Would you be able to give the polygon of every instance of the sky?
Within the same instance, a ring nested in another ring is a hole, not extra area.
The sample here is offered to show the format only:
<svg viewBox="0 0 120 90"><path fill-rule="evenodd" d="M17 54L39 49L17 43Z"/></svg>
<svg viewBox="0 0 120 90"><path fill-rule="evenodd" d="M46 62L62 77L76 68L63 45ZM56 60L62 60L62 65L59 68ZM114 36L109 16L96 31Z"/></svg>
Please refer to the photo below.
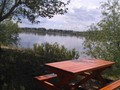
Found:
<svg viewBox="0 0 120 90"><path fill-rule="evenodd" d="M66 14L62 15L56 15L52 18L51 19L47 18L42 18L40 17L36 19L41 21L40 22L39 24L32 24L26 19L22 19L22 23L19 24L19 27L23 27L38 28L54 29L70 30L77 31L84 31L88 30L89 26L93 23L97 23L101 18L101 11L100 7L101 3L102 2L107 0L71 0L70 4L66 7L68 7L68 12ZM61 0L64 1L68 1L66 0Z"/></svg>

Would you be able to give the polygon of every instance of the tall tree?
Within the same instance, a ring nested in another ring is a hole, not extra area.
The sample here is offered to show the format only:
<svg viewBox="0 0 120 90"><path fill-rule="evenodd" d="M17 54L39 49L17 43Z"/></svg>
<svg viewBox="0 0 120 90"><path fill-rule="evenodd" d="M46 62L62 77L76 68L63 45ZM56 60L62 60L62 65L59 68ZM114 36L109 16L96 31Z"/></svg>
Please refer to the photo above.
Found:
<svg viewBox="0 0 120 90"><path fill-rule="evenodd" d="M108 0L108 1L103 3L102 6L103 11L102 12L102 19L101 21L96 24L98 25L93 25L90 27L88 37L86 37L87 39L84 44L85 44L86 47L88 51L87 54L88 54L94 57L98 58L102 58L110 60L114 60L119 61L120 57L119 59L120 49L120 0Z"/></svg>
<svg viewBox="0 0 120 90"><path fill-rule="evenodd" d="M19 29L17 24L12 22L11 20L4 20L4 21L0 23L0 54L2 53L2 49L1 46L3 45L7 45L5 46L9 45L7 46L11 45L15 45L14 46L16 45L17 47L19 37L18 36Z"/></svg>
<svg viewBox="0 0 120 90"><path fill-rule="evenodd" d="M67 12L67 10L66 6L69 2L69 1L66 3L63 2L58 0L0 0L0 22L4 20L5 19L10 18L17 19L19 21L21 20L21 16L22 17L26 18L33 23L35 23L36 20L35 19L39 16L43 17L47 17L51 18L52 17L56 14L63 14Z"/></svg>
<svg viewBox="0 0 120 90"><path fill-rule="evenodd" d="M18 35L19 29L17 24L12 22L13 21L8 20L4 20L4 21L0 23L0 45L14 45L12 44L17 45L18 39Z"/></svg>
<svg viewBox="0 0 120 90"><path fill-rule="evenodd" d="M112 70L107 72L108 73L107 78L110 74L113 78L114 77L120 78L120 72L119 67L120 69L120 0L108 0L108 1L103 3L102 6L103 11L102 12L102 20L98 23L95 25L93 25L90 27L88 36L86 37L86 41L84 43L85 47L87 51L86 54L87 54L95 58L99 58L107 60L115 61L116 63Z"/></svg>

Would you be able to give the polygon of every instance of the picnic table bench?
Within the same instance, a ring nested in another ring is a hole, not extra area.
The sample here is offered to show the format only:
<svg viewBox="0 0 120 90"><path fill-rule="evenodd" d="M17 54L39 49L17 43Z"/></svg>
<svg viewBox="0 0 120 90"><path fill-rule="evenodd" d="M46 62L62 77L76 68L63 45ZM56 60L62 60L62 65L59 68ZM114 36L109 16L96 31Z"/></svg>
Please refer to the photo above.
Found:
<svg viewBox="0 0 120 90"><path fill-rule="evenodd" d="M55 84L50 83L49 80L50 80L57 77L57 74L52 73L50 74L43 75L39 76L36 76L35 78L38 82L39 83L45 87L50 89L51 90L54 88L54 90L60 90L53 85Z"/></svg>
<svg viewBox="0 0 120 90"><path fill-rule="evenodd" d="M114 90L118 88L120 88L120 80L116 80L118 81L115 81L100 89L101 90Z"/></svg>
<svg viewBox="0 0 120 90"><path fill-rule="evenodd" d="M70 60L57 62L49 63L45 64L45 65L48 69L48 70L52 72L52 74L49 74L35 77L38 81L38 82L49 90L60 90L64 88L64 90L77 90L75 89L79 87L79 85L86 83L89 79L94 79L99 81L102 86L103 84L103 87L106 83L103 77L102 76L102 72L113 65L114 63L115 62L108 61L97 59L81 59L79 60ZM77 76L84 76L84 78L83 78L78 82L73 85L70 85L71 81L75 80ZM48 81L54 78L58 78L59 80L58 82L53 84L54 83L52 83Z"/></svg>
<svg viewBox="0 0 120 90"><path fill-rule="evenodd" d="M57 74L51 73L53 74L48 74L40 76L35 77L37 80L42 81L46 81L51 79L57 77Z"/></svg>

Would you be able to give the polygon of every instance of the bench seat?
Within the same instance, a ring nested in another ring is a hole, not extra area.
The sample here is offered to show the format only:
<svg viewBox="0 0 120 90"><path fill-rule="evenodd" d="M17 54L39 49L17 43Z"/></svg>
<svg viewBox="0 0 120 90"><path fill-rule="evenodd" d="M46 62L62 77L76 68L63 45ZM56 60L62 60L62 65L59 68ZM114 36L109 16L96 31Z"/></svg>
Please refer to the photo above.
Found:
<svg viewBox="0 0 120 90"><path fill-rule="evenodd" d="M116 80L118 81L115 81L104 87L99 90L114 90L120 87L120 80Z"/></svg>
<svg viewBox="0 0 120 90"><path fill-rule="evenodd" d="M35 78L39 81L46 81L51 79L57 77L57 74L51 73L53 74L48 74L40 76L36 76Z"/></svg>
<svg viewBox="0 0 120 90"><path fill-rule="evenodd" d="M57 74L51 73L53 74L48 74L40 76L36 76L35 78L39 84L40 84L46 88L50 90L61 90L58 88L53 84L48 81L50 80L57 77Z"/></svg>

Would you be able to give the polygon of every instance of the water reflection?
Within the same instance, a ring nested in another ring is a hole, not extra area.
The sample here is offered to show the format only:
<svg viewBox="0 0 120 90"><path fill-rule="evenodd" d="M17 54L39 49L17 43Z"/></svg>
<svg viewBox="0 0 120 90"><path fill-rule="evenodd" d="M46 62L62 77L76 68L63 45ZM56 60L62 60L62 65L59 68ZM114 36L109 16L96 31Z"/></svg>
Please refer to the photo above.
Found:
<svg viewBox="0 0 120 90"><path fill-rule="evenodd" d="M19 47L26 48L33 48L33 45L36 43L40 44L43 43L47 42L51 44L55 43L56 42L60 45L64 45L66 48L71 49L75 48L76 50L80 52L84 51L83 46L83 44L81 43L83 43L85 38L83 37L79 37L81 36L77 37L68 35L58 35L52 34L54 35L50 34L43 34L29 33L28 33L23 32L19 34L20 41L19 42Z"/></svg>

